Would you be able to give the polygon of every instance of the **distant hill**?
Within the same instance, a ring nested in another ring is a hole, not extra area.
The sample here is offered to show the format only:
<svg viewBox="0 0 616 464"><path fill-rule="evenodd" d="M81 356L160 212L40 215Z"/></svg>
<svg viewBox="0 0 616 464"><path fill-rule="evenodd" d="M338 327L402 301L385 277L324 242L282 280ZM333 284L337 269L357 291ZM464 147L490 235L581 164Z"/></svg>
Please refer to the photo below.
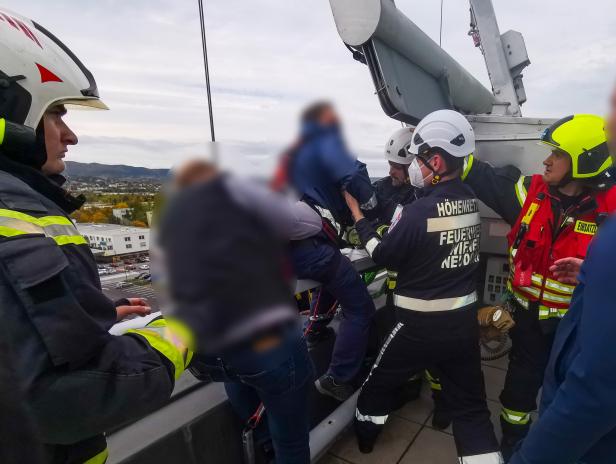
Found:
<svg viewBox="0 0 616 464"><path fill-rule="evenodd" d="M164 179L169 173L169 169L151 169L143 167L138 167L123 165L110 165L95 163L83 163L71 161L66 161L66 172L69 176L76 177L88 177L109 178L120 179L125 178Z"/></svg>

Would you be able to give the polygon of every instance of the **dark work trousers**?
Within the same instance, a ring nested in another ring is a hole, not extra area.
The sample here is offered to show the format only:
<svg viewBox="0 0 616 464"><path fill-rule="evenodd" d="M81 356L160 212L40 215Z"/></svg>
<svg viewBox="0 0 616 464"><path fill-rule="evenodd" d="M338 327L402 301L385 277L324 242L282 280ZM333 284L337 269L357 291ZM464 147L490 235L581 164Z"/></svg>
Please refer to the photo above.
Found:
<svg viewBox="0 0 616 464"><path fill-rule="evenodd" d="M308 394L313 382L314 370L301 329L298 325L279 333L270 334L259 337L245 346L219 356L196 356L191 371L200 378L208 375L212 380L225 382L225 388L232 406L241 419L246 422L253 414L262 401L265 407L265 416L274 448L277 464L308 464L310 460L309 435L309 413Z"/></svg>
<svg viewBox="0 0 616 464"><path fill-rule="evenodd" d="M342 315L328 373L339 383L348 383L358 374L366 353L370 328L375 311L375 306L364 282L351 263L334 245L321 238L311 238L292 245L291 254L297 278L314 280L323 284L321 298L326 300L319 303L320 308L326 312L336 299L342 308ZM312 330L318 331L331 322L329 318L312 325Z"/></svg>
<svg viewBox="0 0 616 464"><path fill-rule="evenodd" d="M496 453L499 447L494 432L486 402L484 381L482 375L476 311L468 307L459 310L428 313L422 313L396 308L398 322L386 340L358 398L355 426L359 441L365 443L374 443L387 419L388 415L394 410L397 391L412 375L429 367L438 369L443 395L452 417L454 438L459 456L471 456Z"/></svg>
<svg viewBox="0 0 616 464"><path fill-rule="evenodd" d="M537 305L532 303L529 309L525 309L514 302L513 318L517 324L508 332L512 342L512 347L509 353L509 363L504 386L500 396L502 407L500 420L503 432L503 443L511 445L525 437L531 425L530 413L537 408L537 396L543 382L544 375L554 338L557 320L539 321Z"/></svg>

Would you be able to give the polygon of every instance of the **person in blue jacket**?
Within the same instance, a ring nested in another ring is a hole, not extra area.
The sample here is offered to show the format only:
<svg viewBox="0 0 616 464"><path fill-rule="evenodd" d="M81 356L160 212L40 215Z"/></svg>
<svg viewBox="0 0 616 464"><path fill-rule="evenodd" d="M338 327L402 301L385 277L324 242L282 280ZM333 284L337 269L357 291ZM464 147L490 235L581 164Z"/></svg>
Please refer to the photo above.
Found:
<svg viewBox="0 0 616 464"><path fill-rule="evenodd" d="M301 279L310 279L322 283L307 338L315 342L328 334L327 324L331 321L338 303L343 310L329 368L315 383L317 390L340 401L346 400L353 394L366 353L375 306L363 280L348 259L338 250L342 244L334 227L325 220L323 232L303 240L294 240L291 245L291 256L296 275ZM331 103L318 101L305 109L301 117L300 134L295 144L284 154L271 186L277 191L289 187L304 201L318 211L328 210L342 230L354 223L341 192L345 189L355 194L365 210L376 210L377 202L365 165L357 160L347 149L340 128L339 119Z"/></svg>
<svg viewBox="0 0 616 464"><path fill-rule="evenodd" d="M562 320L557 331L544 380L539 420L531 429L519 450L511 457L510 464L542 464L565 463L604 464L616 462L616 330L616 303L613 297L614 275L614 263L616 259L616 218L612 217L604 222L590 246L588 254L577 277L579 283L574 292L569 311ZM580 262L573 257L554 263L563 282L575 277ZM616 134L616 91L612 97L612 111L607 123L608 134ZM616 152L616 145L612 135L610 148L613 160Z"/></svg>
<svg viewBox="0 0 616 464"><path fill-rule="evenodd" d="M353 225L353 221L344 199L340 193L343 189L352 194L359 202L363 211L370 211L377 206L377 199L368 174L365 164L359 161L348 150L341 131L340 120L332 104L328 102L317 102L305 109L301 117L300 135L295 147L291 149L292 153L288 168L290 182L305 201L330 211L335 220L343 226Z"/></svg>

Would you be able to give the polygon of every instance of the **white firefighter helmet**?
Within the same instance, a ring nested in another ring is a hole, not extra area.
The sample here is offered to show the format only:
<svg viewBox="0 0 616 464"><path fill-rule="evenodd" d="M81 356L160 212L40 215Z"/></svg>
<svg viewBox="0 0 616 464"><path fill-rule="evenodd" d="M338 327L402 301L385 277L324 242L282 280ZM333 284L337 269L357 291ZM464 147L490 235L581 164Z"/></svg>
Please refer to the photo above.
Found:
<svg viewBox="0 0 616 464"><path fill-rule="evenodd" d="M91 73L73 53L58 39L43 27L29 19L0 7L0 117L17 124L36 129L45 111L53 105L72 104L107 109L106 105L100 100L96 83Z"/></svg>
<svg viewBox="0 0 616 464"><path fill-rule="evenodd" d="M395 131L388 140L385 149L385 158L389 161L399 164L408 165L413 161L414 156L409 153L408 149L413 137L413 127L405 127Z"/></svg>
<svg viewBox="0 0 616 464"><path fill-rule="evenodd" d="M420 121L415 130L412 142L409 147L410 154L421 156L427 154L432 148L440 148L452 156L462 158L467 156L475 151L475 138L473 128L465 117L461 114L452 110L439 110L429 114Z"/></svg>

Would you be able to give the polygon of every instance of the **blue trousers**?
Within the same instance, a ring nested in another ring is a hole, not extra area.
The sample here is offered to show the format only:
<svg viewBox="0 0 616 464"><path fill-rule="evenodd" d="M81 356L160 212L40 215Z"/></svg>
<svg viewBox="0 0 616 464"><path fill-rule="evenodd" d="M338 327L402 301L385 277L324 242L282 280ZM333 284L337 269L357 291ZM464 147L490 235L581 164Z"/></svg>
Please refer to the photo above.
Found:
<svg viewBox="0 0 616 464"><path fill-rule="evenodd" d="M342 316L328 372L337 382L346 383L352 380L360 370L367 348L370 326L376 309L364 282L348 259L341 254L339 249L325 241L316 238L311 240L305 240L290 250L297 278L315 280L322 283L324 291L320 297L328 301L321 301L319 305L325 312L336 299L342 308ZM317 331L325 326L330 321L326 319L313 325L312 329Z"/></svg>
<svg viewBox="0 0 616 464"><path fill-rule="evenodd" d="M288 328L282 335L270 335L247 346L216 357L207 357L199 356L193 366L200 372L206 373L215 381L223 381L231 404L242 420L247 421L262 401L265 407L267 423L274 448L277 464L308 464L310 460L309 435L309 415L308 394L314 377L314 369L307 350L306 344L299 327ZM263 351L260 347L266 342L268 346L274 344Z"/></svg>

